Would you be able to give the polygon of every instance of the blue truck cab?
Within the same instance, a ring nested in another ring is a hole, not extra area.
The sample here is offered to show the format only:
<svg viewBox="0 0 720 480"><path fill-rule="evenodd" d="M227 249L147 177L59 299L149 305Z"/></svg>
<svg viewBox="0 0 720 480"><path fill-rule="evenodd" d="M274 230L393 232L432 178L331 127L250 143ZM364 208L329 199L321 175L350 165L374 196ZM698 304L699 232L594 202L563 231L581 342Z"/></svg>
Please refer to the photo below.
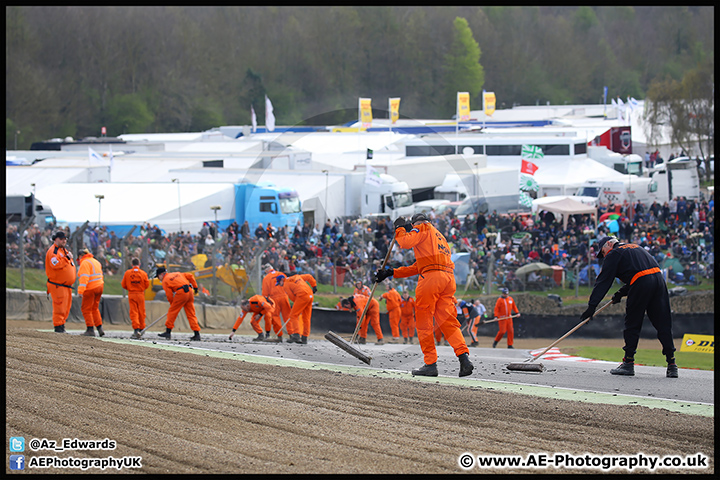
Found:
<svg viewBox="0 0 720 480"><path fill-rule="evenodd" d="M276 228L287 227L287 231L291 235L298 221L302 224L303 218L300 199L297 192L291 188L280 187L270 184L257 185L253 184L235 184L235 201L236 221L240 226L247 220L252 233L261 222L264 228L270 223Z"/></svg>

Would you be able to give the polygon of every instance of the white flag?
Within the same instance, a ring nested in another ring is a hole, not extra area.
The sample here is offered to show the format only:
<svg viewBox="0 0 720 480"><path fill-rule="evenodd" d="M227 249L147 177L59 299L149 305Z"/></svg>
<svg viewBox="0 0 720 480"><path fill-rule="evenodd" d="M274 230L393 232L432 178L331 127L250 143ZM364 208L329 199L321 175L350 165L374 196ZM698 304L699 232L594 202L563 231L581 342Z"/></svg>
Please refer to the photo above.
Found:
<svg viewBox="0 0 720 480"><path fill-rule="evenodd" d="M88 147L89 161L92 165L94 161L95 162L99 162L103 163L102 161L102 157L90 147Z"/></svg>
<svg viewBox="0 0 720 480"><path fill-rule="evenodd" d="M257 129L257 118L256 114L252 105L251 106L251 119L252 129L252 133L256 133Z"/></svg>
<svg viewBox="0 0 720 480"><path fill-rule="evenodd" d="M270 100L266 94L265 98L266 104L266 127L268 132L272 132L275 128L275 117L273 113L273 108L272 104Z"/></svg>
<svg viewBox="0 0 720 480"><path fill-rule="evenodd" d="M383 183L380 177L380 172L368 164L366 167L366 172L365 183L377 186L379 186Z"/></svg>

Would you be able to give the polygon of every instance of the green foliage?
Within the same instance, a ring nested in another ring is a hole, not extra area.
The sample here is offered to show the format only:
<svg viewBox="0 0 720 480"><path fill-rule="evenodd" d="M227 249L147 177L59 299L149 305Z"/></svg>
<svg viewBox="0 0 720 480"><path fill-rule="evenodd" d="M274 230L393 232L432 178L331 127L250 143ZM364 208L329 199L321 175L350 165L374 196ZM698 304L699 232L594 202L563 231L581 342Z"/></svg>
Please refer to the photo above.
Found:
<svg viewBox="0 0 720 480"><path fill-rule="evenodd" d="M714 9L707 7L468 6L276 7L91 7L15 6L6 8L6 115L20 131L18 149L52 137L98 135L99 126L106 125L113 135L128 131L169 132L196 130L221 123L250 124L249 104L255 107L260 125L264 123L264 94L272 99L278 126L339 119L338 124L358 117L343 112L357 109L357 97L371 97L376 108L384 110L388 97L402 97L400 115L410 118L448 118L454 111L457 91L471 92L471 108L479 109L478 95L483 88L496 93L500 110L516 104L598 103L604 85L612 96L644 98L651 84L669 77L679 82L686 73L714 56Z"/></svg>
<svg viewBox="0 0 720 480"><path fill-rule="evenodd" d="M479 46L475 39L466 19L458 17L454 22L454 34L450 51L445 58L446 70L445 74L446 82L446 95L447 105L451 112L454 107L457 92L469 92L472 106L472 99L477 99L482 89L484 82L484 71L479 62L481 51Z"/></svg>
<svg viewBox="0 0 720 480"><path fill-rule="evenodd" d="M115 95L108 103L107 114L108 119L107 126L109 135L119 135L125 133L139 133L147 131L147 128L154 122L154 117L144 99L138 94Z"/></svg>
<svg viewBox="0 0 720 480"><path fill-rule="evenodd" d="M686 71L681 81L668 77L652 83L648 91L645 117L651 126L651 139L655 137L661 129L670 127L673 146L678 146L685 150L690 151L689 144L700 139L701 156L705 157L714 151L714 59L708 59L695 68Z"/></svg>
<svg viewBox="0 0 720 480"><path fill-rule="evenodd" d="M214 99L203 99L194 106L192 112L192 117L189 129L192 131L204 131L212 128L221 126L225 124L222 108Z"/></svg>
<svg viewBox="0 0 720 480"><path fill-rule="evenodd" d="M586 33L592 28L598 25L599 23L598 19L594 11L591 7L587 6L580 6L576 12L573 19L575 28L578 32L582 33Z"/></svg>

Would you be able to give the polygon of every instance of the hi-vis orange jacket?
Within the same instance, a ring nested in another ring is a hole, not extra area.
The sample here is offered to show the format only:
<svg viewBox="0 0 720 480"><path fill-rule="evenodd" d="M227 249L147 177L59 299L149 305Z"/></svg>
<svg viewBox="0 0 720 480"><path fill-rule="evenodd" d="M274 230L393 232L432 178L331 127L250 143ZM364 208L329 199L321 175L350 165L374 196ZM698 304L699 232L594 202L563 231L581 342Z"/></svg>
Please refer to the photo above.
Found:
<svg viewBox="0 0 720 480"><path fill-rule="evenodd" d="M403 228L396 229L396 240L399 246L404 249L413 248L416 261L413 265L395 268L393 276L397 278L403 278L421 274L427 271L438 270L452 274L454 270L454 264L451 260L451 251L445 239L435 227L428 222L415 226L409 233Z"/></svg>
<svg viewBox="0 0 720 480"><path fill-rule="evenodd" d="M78 273L79 280L78 293L82 295L86 289L91 290L104 286L104 281L102 267L98 260L95 259L92 254L84 254L80 259L80 265Z"/></svg>

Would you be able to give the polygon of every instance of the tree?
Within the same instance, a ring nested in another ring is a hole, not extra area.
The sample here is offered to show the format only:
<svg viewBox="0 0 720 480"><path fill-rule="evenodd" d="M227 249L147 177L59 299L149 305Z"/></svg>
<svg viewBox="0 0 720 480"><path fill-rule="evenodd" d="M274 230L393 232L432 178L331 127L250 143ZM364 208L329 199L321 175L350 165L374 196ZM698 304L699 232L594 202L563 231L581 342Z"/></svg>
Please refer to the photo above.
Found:
<svg viewBox="0 0 720 480"><path fill-rule="evenodd" d="M646 118L651 127L650 136L651 141L655 139L663 127L669 128L672 144L689 153L696 144L705 165L706 176L709 177L710 172L707 156L714 151L714 59L710 58L686 73L681 81L669 79L653 83L648 92Z"/></svg>
<svg viewBox="0 0 720 480"><path fill-rule="evenodd" d="M478 98L484 83L484 71L482 66L479 62L481 51L479 46L475 39L466 19L457 16L454 22L454 36L450 51L445 58L446 109L455 105L457 92L468 91L471 99Z"/></svg>

